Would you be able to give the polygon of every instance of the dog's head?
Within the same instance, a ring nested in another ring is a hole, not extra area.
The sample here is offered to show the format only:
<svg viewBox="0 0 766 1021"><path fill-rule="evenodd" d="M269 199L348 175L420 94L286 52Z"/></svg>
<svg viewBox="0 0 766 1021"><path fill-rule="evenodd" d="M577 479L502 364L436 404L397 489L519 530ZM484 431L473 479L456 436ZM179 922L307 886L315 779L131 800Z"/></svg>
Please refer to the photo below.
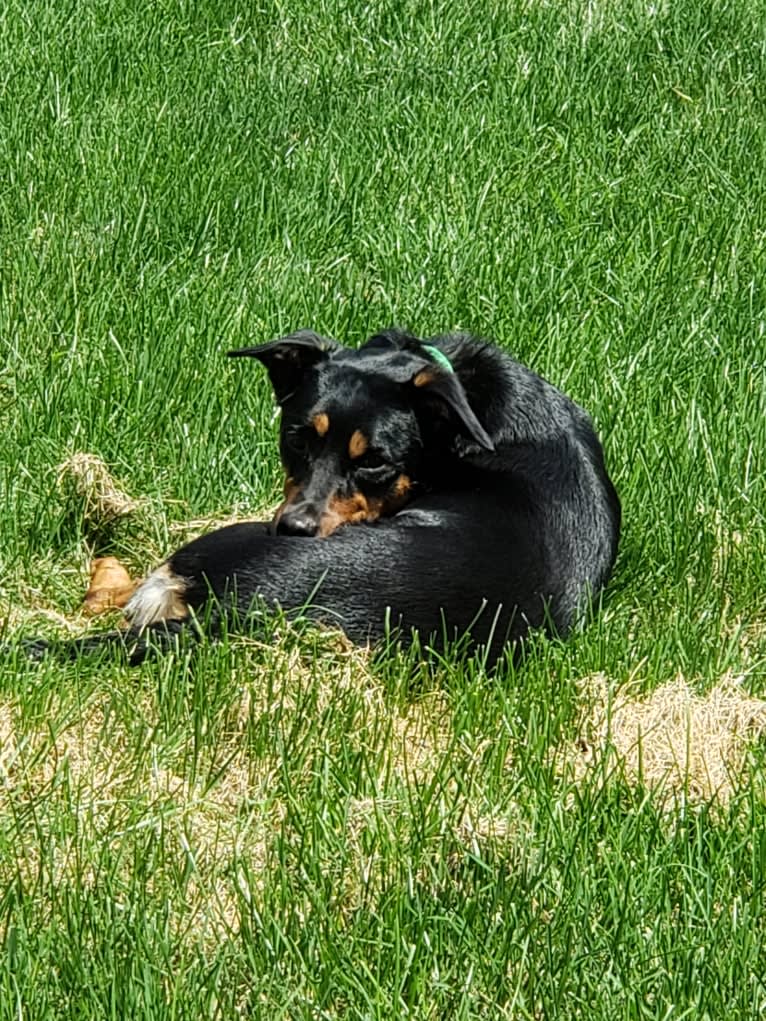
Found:
<svg viewBox="0 0 766 1021"><path fill-rule="evenodd" d="M443 353L398 330L378 335L358 350L348 349L309 330L303 330L260 346L229 352L231 356L253 356L266 366L281 412L280 454L286 472L285 499L275 518L277 533L326 537L343 524L369 522L396 512L411 499L422 479L422 467L434 443L446 443L449 433L461 432L480 446L492 450L492 442L471 408L457 375Z"/></svg>

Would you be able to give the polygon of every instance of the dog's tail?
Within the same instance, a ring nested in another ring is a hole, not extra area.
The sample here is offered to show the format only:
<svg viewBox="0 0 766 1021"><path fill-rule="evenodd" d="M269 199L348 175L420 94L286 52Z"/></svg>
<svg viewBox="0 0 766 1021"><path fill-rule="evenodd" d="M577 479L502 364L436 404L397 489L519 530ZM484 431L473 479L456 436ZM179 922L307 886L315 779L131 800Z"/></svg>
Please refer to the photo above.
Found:
<svg viewBox="0 0 766 1021"><path fill-rule="evenodd" d="M83 657L107 651L132 666L140 664L154 654L161 654L177 648L182 638L198 638L198 630L187 620L169 620L140 629L116 630L74 639L26 639L0 647L0 654L3 659L17 650L26 659L37 662L50 658L63 661L75 661Z"/></svg>

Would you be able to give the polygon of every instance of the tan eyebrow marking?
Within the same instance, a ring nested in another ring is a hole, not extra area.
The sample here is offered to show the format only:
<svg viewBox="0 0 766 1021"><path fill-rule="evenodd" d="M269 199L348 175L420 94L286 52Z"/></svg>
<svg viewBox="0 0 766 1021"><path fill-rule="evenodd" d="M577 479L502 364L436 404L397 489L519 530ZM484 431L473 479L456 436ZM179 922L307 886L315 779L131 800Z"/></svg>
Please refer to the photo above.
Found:
<svg viewBox="0 0 766 1021"><path fill-rule="evenodd" d="M368 439L361 431L357 429L352 434L349 441L349 455L352 459L356 459L362 456L368 450Z"/></svg>
<svg viewBox="0 0 766 1021"><path fill-rule="evenodd" d="M311 422L315 430L320 437L324 437L329 429L329 416L325 413L317 413L312 418Z"/></svg>

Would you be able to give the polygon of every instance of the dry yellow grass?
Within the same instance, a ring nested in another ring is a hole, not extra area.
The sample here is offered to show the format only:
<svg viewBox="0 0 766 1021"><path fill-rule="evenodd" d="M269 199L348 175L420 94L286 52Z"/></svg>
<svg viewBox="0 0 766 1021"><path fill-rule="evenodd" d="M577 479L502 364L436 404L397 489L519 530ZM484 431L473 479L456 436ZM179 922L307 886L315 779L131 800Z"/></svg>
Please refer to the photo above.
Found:
<svg viewBox="0 0 766 1021"><path fill-rule="evenodd" d="M693 802L715 801L725 805L743 779L747 748L766 731L766 701L748 695L742 688L742 679L727 673L706 695L698 695L681 675L647 695L637 695L630 684L612 691L609 680L601 673L584 679L581 686L584 707L577 742L560 746L555 753L556 760L578 781L594 775L604 777L615 773L630 784L642 783L657 793L661 800L687 799Z"/></svg>
<svg viewBox="0 0 766 1021"><path fill-rule="evenodd" d="M92 521L95 525L102 526L133 513L142 507L142 502L129 496L115 479L104 461L96 455L84 452L76 452L59 465L57 471L57 480L60 491L70 493L82 502L85 519Z"/></svg>
<svg viewBox="0 0 766 1021"><path fill-rule="evenodd" d="M452 734L446 700L439 694L428 695L396 712L369 668L369 653L352 645L341 635L327 632L321 637L318 657L305 660L288 640L267 644L242 639L243 657L233 672L238 700L229 707L228 722L213 750L195 751L193 733L163 735L156 701L147 695L137 701L127 719L114 716L107 693L96 693L81 705L64 691L35 718L25 717L13 699L0 703L0 820L16 829L15 840L30 849L21 856L23 880L32 888L41 869L55 888L76 882L81 887L98 881L93 868L83 869L81 848L87 845L117 848L141 839L150 830L162 839L163 855L150 884L168 891L179 935L213 944L240 929L242 905L252 902L269 859L269 849L284 819L285 807L275 793L283 764L276 755L252 756L246 736L251 721L278 714L288 730L296 719L304 726L305 698L310 692L319 715L347 696L357 708L348 735L376 765L375 786L381 795L349 803L345 836L351 853L342 879L347 907L355 903L377 865L365 853L363 834L386 818L404 821L414 788L428 781L448 750ZM258 681L265 669L284 680L276 694ZM34 853L41 831L47 831L48 860L41 862ZM178 884L180 862L188 874L181 889Z"/></svg>
<svg viewBox="0 0 766 1021"><path fill-rule="evenodd" d="M23 857L22 878L32 886L40 870L54 887L76 882L80 887L97 881L93 869L84 869L78 847L128 844L149 829L161 835L166 854L152 882L177 891L176 918L198 938L213 941L239 928L236 899L226 872L234 859L246 862L251 877L264 869L267 841L281 815L281 805L269 796L274 762L252 762L235 734L230 747L220 749L225 766L210 785L202 768L194 778L175 772L172 763L191 759L191 747L174 748L159 740L149 742L138 756L139 730L149 733L156 727L156 707L147 699L130 725L113 718L99 700L83 708L78 716L75 706L53 705L41 721L24 721L14 703L0 704L0 818L17 826L16 839L30 849ZM49 859L41 863L31 851L39 841L24 825L48 831ZM181 892L168 876L179 862L185 862L189 876ZM72 816L69 826L55 825L56 818Z"/></svg>

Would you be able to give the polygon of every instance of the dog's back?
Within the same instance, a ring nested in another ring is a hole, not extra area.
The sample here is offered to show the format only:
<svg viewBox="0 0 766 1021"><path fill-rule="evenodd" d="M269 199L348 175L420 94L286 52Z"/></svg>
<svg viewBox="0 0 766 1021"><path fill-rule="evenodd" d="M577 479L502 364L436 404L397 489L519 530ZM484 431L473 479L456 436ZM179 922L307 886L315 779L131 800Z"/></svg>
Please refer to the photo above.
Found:
<svg viewBox="0 0 766 1021"><path fill-rule="evenodd" d="M565 634L590 601L600 593L610 576L618 548L621 514L619 498L606 470L602 448L587 413L554 386L494 346L465 335L450 335L428 341L445 352L462 381L467 396L494 443L494 452L462 450L461 460L479 471L470 475L477 488L499 493L500 518L492 520L487 508L486 525L495 528L498 539L512 522L503 519L503 509L526 507L526 514L518 515L511 529L514 551L526 541L536 544L536 567L542 574L548 620L560 634ZM522 606L535 598L530 590Z"/></svg>

